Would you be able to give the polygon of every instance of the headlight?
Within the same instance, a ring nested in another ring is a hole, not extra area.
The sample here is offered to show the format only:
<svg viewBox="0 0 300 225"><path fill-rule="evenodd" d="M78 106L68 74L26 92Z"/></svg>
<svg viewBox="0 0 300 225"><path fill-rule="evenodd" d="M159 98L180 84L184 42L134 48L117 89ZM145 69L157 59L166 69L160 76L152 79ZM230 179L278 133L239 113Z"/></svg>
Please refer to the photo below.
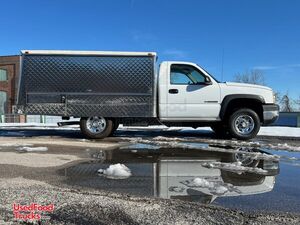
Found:
<svg viewBox="0 0 300 225"><path fill-rule="evenodd" d="M276 95L273 91L273 103L276 103Z"/></svg>

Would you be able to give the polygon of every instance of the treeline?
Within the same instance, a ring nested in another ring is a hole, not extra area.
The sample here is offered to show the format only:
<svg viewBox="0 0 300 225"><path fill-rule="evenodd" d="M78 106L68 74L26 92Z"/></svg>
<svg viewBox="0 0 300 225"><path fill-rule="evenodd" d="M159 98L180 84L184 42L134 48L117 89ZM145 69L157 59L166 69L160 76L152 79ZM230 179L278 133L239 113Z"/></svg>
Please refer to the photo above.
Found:
<svg viewBox="0 0 300 225"><path fill-rule="evenodd" d="M280 111L285 112L289 112L300 111L300 94L298 98L299 99L294 99L290 96L288 90L287 92L283 94L278 91L275 90L276 102L280 107ZM243 73L239 73L235 75L234 80L235 82L246 83L262 85L266 85L265 81L265 77L263 71L255 69L253 70L247 71Z"/></svg>

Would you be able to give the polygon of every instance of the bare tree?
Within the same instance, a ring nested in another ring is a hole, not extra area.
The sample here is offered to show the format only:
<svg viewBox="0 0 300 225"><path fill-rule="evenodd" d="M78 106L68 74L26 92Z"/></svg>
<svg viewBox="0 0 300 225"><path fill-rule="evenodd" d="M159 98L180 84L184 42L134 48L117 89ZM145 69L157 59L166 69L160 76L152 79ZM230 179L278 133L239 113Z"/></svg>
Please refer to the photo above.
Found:
<svg viewBox="0 0 300 225"><path fill-rule="evenodd" d="M293 112L294 110L292 104L293 104L292 101L293 101L290 97L288 92L281 98L280 105L281 111L286 112Z"/></svg>
<svg viewBox="0 0 300 225"><path fill-rule="evenodd" d="M300 111L300 95L297 100L296 99L295 103L297 106L298 111Z"/></svg>
<svg viewBox="0 0 300 225"><path fill-rule="evenodd" d="M275 98L275 102L278 104L280 104L282 98L282 94L278 91L274 91Z"/></svg>
<svg viewBox="0 0 300 225"><path fill-rule="evenodd" d="M246 83L255 84L264 85L265 83L265 79L263 71L255 69L253 70L247 71L243 73L240 73L236 74L234 78L235 82Z"/></svg>

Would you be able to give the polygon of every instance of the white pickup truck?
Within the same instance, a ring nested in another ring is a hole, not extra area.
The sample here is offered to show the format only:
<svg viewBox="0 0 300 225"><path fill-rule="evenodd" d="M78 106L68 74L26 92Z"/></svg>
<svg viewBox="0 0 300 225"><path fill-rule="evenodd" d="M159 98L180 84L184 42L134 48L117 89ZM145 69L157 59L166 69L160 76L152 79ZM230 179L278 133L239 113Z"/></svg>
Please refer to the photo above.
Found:
<svg viewBox="0 0 300 225"><path fill-rule="evenodd" d="M219 135L246 140L255 137L262 125L270 124L278 118L279 108L275 103L275 98L272 89L263 86L248 84L225 82L220 82L198 65L194 63L177 61L170 61L162 62L157 72L156 65L157 54L153 52L116 52L82 51L36 51L24 50L22 54L21 71L18 100L14 110L21 114L55 115L61 116L65 119L72 117L80 118L80 126L83 134L89 138L103 138L109 136L117 129L119 124L134 125L140 125L163 124L167 126L187 126L195 128L203 126L209 126Z"/></svg>

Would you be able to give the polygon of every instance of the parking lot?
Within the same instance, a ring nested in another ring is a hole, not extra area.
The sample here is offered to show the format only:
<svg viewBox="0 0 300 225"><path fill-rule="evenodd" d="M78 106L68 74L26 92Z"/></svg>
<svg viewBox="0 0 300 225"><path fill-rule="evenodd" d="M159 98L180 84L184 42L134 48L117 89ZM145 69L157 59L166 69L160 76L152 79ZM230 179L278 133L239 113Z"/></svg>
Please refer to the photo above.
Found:
<svg viewBox="0 0 300 225"><path fill-rule="evenodd" d="M71 224L78 222L89 224L105 224L109 223L130 224L138 223L143 224L152 223L205 224L242 224L247 221L266 224L266 217L270 224L299 224L299 191L300 140L296 137L275 137L259 136L254 140L246 142L216 139L213 133L208 130L183 131L177 130L130 128L120 128L113 137L98 141L84 139L77 128L27 127L28 128L7 127L0 130L0 180L2 205L0 211L3 224L19 223L13 216L12 203L29 204L33 202L40 204L54 204L54 211L42 214L41 224L61 224L63 220Z"/></svg>

